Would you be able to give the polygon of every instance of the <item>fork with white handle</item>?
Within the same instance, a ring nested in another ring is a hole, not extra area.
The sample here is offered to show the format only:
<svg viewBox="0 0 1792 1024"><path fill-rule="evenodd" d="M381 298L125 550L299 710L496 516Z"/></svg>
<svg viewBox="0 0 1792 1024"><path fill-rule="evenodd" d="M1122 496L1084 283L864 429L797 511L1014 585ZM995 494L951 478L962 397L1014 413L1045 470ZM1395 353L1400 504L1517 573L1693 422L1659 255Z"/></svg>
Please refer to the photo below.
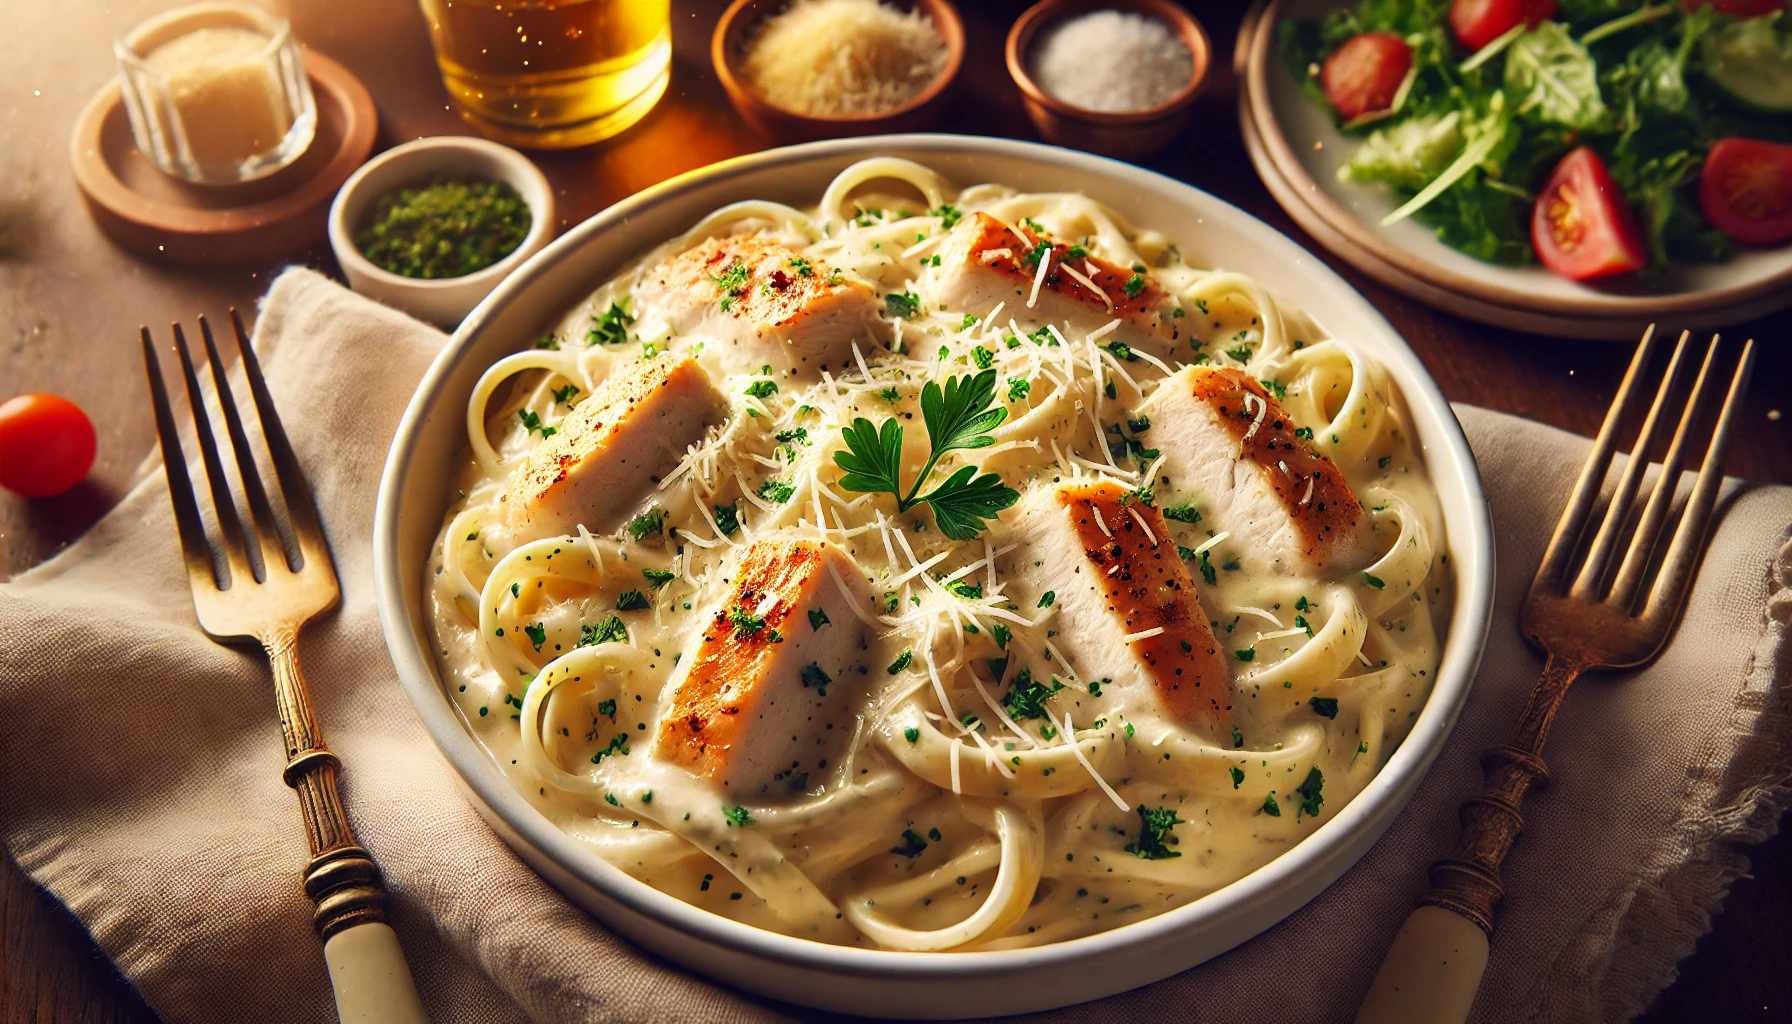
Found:
<svg viewBox="0 0 1792 1024"><path fill-rule="evenodd" d="M296 638L303 624L336 604L340 590L307 483L284 432L240 318L230 311L245 378L286 516L277 518L205 317L199 319L217 401L250 519L245 524L233 495L219 440L180 324L172 329L223 559L215 560L148 327L141 328L141 339L167 481L198 620L205 634L219 643L260 642L269 657L287 757L283 778L298 794L312 855L304 876L305 892L315 902L314 925L322 940L340 1019L346 1024L422 1024L426 1019L395 932L384 921L387 896L376 865L352 835L336 785L341 762L323 741L297 659Z"/></svg>
<svg viewBox="0 0 1792 1024"><path fill-rule="evenodd" d="M1689 350L1690 331L1682 334L1601 519L1593 518L1623 422L1643 406L1643 375L1660 345L1651 327L1632 361L1542 560L1520 614L1520 630L1547 659L1511 741L1484 753L1484 793L1461 807L1462 830L1452 855L1430 866L1431 887L1396 936L1356 1018L1358 1024L1459 1024L1467 1018L1486 967L1496 905L1504 895L1499 870L1522 827L1521 806L1528 789L1547 774L1541 754L1551 721L1570 684L1586 670L1639 668L1660 653L1681 611L1702 554L1733 425L1754 364L1753 340L1744 344L1725 392L1718 338L1708 347L1640 518L1633 516L1638 491L1671 413L1671 404L1695 358ZM1658 552L1687 457L1719 394L1723 394L1708 450L1665 551Z"/></svg>

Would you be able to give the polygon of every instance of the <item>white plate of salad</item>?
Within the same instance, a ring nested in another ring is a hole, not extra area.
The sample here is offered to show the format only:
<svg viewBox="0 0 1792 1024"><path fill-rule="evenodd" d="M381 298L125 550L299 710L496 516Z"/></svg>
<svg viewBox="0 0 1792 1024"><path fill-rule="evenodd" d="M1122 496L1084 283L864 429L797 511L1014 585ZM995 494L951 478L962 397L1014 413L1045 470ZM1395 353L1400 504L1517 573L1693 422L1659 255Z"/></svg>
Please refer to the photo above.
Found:
<svg viewBox="0 0 1792 1024"><path fill-rule="evenodd" d="M1463 297L1472 317L1509 310L1517 327L1564 321L1594 326L1570 333L1597 336L1600 322L1629 325L1663 319L1695 325L1728 323L1792 305L1792 16L1783 0L1271 0L1250 39L1243 99L1264 153L1288 186L1277 197L1297 196L1330 231L1314 233L1329 247L1391 284L1390 274L1417 282L1406 290L1429 302L1441 293Z"/></svg>

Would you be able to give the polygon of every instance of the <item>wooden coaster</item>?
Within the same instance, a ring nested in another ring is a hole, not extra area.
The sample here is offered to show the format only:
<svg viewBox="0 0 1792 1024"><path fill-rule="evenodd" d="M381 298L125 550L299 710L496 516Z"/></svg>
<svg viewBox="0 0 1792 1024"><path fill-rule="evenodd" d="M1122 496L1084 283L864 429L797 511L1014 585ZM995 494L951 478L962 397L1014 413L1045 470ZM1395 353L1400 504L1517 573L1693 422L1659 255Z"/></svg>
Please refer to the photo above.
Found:
<svg viewBox="0 0 1792 1024"><path fill-rule="evenodd" d="M71 141L72 168L93 219L107 235L131 251L162 261L214 265L264 261L305 247L325 237L328 209L338 189L373 150L378 118L371 96L359 80L341 64L307 48L301 54L317 104L318 123L314 140L298 161L263 179L230 186L198 186L169 176L150 163L136 148L117 81L110 83L82 110Z"/></svg>

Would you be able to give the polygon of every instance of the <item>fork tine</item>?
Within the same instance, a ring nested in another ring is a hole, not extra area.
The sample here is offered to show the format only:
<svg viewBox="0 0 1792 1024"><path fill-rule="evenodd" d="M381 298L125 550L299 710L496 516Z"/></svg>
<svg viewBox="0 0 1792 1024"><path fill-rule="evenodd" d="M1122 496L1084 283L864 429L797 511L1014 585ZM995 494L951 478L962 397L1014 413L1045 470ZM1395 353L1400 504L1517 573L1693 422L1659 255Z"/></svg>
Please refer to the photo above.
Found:
<svg viewBox="0 0 1792 1024"><path fill-rule="evenodd" d="M1702 552L1709 520L1722 479L1732 429L1752 373L1754 362L1754 340L1745 343L1711 438L1710 445L1679 524L1664 557L1660 573L1650 593L1642 618L1649 620L1665 618L1670 622L1678 613L1690 588L1692 576Z"/></svg>
<svg viewBox="0 0 1792 1024"><path fill-rule="evenodd" d="M1646 472L1671 399L1683 375L1691 332L1683 331L1671 356L1669 365L1658 386L1643 423L1579 573L1570 588L1570 596L1591 600L1599 598L1609 562L1627 522L1641 481Z"/></svg>
<svg viewBox="0 0 1792 1024"><path fill-rule="evenodd" d="M266 558L269 549L279 549L287 562L292 563L296 551L279 528L265 489L229 383L216 347L214 336L208 320L202 313L198 320L214 383L254 526L258 535L258 548L264 555L264 574L275 559Z"/></svg>
<svg viewBox="0 0 1792 1024"><path fill-rule="evenodd" d="M194 422L195 435L201 450L202 460L231 578L229 585L235 585L242 574L256 580L255 561L260 556L260 545L256 543L252 554L246 551L245 538L237 507L221 462L208 411L182 328L178 322L172 328Z"/></svg>
<svg viewBox="0 0 1792 1024"><path fill-rule="evenodd" d="M236 308L232 306L230 314L245 377L253 399L261 431L269 446L270 458L286 502L289 519L304 562L319 557L327 567L330 558L308 483L284 430L247 332Z"/></svg>
<svg viewBox="0 0 1792 1024"><path fill-rule="evenodd" d="M207 542L196 498L187 469L186 461L151 335L146 325L139 328L147 378L151 392L159 443L184 560L190 578L196 586L202 580L216 589L222 585Z"/></svg>
<svg viewBox="0 0 1792 1024"><path fill-rule="evenodd" d="M1611 460L1620 423L1635 400L1642 371L1653 358L1657 344L1655 327L1650 325L1636 351L1580 475L1570 500L1565 508L1543 558L1536 579L1548 582L1551 587L1560 587L1565 579L1567 565L1579 541Z"/></svg>
<svg viewBox="0 0 1792 1024"><path fill-rule="evenodd" d="M1721 339L1715 335L1704 356L1687 405L1681 417L1640 521L1625 554L1611 591L1610 599L1615 605L1633 611L1636 595L1668 517L1679 482L1691 436L1696 426L1708 413L1721 386L1721 379L1711 371L1722 346Z"/></svg>

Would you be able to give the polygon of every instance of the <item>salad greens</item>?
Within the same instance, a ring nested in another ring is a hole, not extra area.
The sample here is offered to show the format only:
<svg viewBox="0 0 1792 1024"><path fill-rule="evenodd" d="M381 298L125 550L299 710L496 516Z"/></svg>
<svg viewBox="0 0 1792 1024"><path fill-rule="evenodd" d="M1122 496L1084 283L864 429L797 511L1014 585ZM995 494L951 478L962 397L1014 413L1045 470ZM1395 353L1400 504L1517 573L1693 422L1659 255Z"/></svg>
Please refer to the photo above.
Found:
<svg viewBox="0 0 1792 1024"><path fill-rule="evenodd" d="M1535 193L1566 152L1586 144L1600 156L1638 220L1652 272L1673 263L1722 261L1733 252L1730 240L1701 217L1695 189L1706 151L1719 138L1741 136L1774 142L1792 142L1792 37L1785 12L1743 20L1704 7L1687 14L1676 0L1558 0L1553 20L1514 28L1471 54L1450 33L1448 0L1364 0L1318 21L1287 20L1278 25L1283 56L1312 99L1328 107L1318 70L1332 51L1363 32L1396 34L1412 48L1412 71L1389 112L1362 116L1342 126L1359 144L1339 175L1344 180L1385 185L1405 201L1384 223L1412 216L1453 248L1493 263L1519 264L1535 260L1529 229Z"/></svg>

